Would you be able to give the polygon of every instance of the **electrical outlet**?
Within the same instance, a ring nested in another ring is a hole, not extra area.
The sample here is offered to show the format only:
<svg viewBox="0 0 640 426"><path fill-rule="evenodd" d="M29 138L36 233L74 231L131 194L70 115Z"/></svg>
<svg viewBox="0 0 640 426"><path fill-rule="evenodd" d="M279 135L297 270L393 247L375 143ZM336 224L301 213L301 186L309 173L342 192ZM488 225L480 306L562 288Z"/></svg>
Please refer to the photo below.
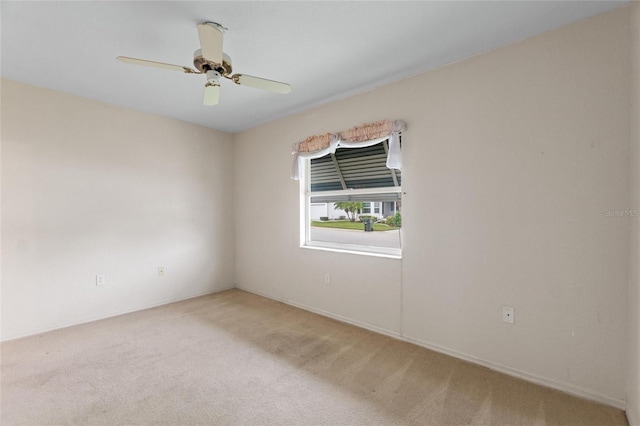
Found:
<svg viewBox="0 0 640 426"><path fill-rule="evenodd" d="M103 274L98 274L100 275L96 275L96 286L101 286L105 284L106 282L106 276Z"/></svg>
<svg viewBox="0 0 640 426"><path fill-rule="evenodd" d="M159 266L157 272L159 277L160 276L164 276L165 274L165 270L163 266Z"/></svg>
<svg viewBox="0 0 640 426"><path fill-rule="evenodd" d="M330 284L331 282L331 276L329 272L328 272L326 273L325 274L325 278L324 280L325 284Z"/></svg>
<svg viewBox="0 0 640 426"><path fill-rule="evenodd" d="M514 308L506 306L502 306L502 318L503 322L511 324L514 324L515 322L514 312Z"/></svg>

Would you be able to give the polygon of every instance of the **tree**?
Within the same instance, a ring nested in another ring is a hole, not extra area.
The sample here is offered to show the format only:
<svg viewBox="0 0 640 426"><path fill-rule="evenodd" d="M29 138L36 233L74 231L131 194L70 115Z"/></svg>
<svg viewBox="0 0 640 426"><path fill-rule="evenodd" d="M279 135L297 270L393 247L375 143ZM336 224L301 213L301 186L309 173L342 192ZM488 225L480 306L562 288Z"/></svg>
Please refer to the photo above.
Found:
<svg viewBox="0 0 640 426"><path fill-rule="evenodd" d="M363 208L363 202L334 202L334 208L340 210L344 210L346 213L348 218L351 222L355 222L357 214L361 213Z"/></svg>

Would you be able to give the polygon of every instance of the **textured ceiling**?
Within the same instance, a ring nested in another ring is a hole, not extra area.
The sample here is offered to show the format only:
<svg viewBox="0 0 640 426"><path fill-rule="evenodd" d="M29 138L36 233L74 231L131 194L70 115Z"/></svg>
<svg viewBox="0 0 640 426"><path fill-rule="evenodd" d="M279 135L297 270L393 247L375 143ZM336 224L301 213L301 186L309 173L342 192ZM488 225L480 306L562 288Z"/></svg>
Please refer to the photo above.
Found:
<svg viewBox="0 0 640 426"><path fill-rule="evenodd" d="M231 132L243 130L287 115L376 87L544 32L553 28L621 6L629 2L602 1L412 2L361 1L351 2L189 2L175 1L153 2L142 1L74 2L1 2L1 69L2 77ZM130 56L192 67L193 51L199 47L196 24L205 21L217 21L229 29L225 35L224 50L232 58L234 71L290 83L294 90L286 96L235 85L227 80L223 81L220 104L211 108L202 105L203 76L124 64L115 60L116 55Z"/></svg>

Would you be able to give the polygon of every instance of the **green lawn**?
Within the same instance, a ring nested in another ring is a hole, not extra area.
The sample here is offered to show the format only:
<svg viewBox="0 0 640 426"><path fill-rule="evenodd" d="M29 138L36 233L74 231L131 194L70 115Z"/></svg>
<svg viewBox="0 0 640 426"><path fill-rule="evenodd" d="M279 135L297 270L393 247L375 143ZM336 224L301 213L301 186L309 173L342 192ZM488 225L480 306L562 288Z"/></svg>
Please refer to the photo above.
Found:
<svg viewBox="0 0 640 426"><path fill-rule="evenodd" d="M364 224L360 222L353 222L346 220L339 220L335 221L312 221L310 226L319 227L332 228L345 229L364 230ZM373 226L374 231L385 231L397 229L397 228L383 224L378 223L374 223Z"/></svg>

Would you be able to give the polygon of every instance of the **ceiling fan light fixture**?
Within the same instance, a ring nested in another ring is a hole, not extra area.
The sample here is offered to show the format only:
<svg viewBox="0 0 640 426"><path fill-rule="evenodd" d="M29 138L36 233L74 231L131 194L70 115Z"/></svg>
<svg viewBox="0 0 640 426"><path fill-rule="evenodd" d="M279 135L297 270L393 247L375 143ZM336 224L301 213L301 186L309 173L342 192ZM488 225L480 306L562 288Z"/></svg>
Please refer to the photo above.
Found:
<svg viewBox="0 0 640 426"><path fill-rule="evenodd" d="M209 82L205 84L203 98L203 105L208 106L213 106L218 104L220 95L220 86L218 82L214 83L209 83Z"/></svg>

